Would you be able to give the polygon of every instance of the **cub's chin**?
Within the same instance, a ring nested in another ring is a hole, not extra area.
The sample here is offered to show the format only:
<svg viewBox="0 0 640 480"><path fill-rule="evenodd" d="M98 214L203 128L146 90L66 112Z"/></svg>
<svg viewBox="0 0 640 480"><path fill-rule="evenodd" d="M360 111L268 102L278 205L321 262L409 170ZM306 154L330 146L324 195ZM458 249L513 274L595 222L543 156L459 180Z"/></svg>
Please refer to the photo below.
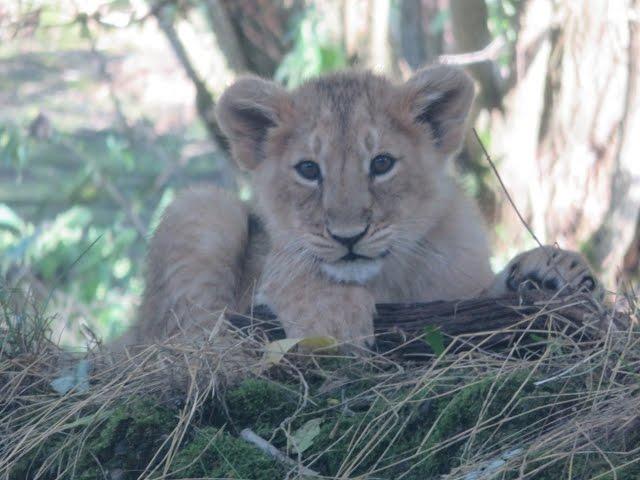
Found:
<svg viewBox="0 0 640 480"><path fill-rule="evenodd" d="M330 279L343 283L352 283L363 284L365 283L380 273L382 266L383 259L359 259L355 260L345 261L344 260L332 263L322 262L321 269Z"/></svg>

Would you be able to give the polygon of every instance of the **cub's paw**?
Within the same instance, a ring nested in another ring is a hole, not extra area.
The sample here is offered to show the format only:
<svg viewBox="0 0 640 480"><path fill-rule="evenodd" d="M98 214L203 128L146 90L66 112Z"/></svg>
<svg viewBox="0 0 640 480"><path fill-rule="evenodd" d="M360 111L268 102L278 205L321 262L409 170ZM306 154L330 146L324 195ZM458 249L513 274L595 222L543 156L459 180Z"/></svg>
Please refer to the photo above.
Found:
<svg viewBox="0 0 640 480"><path fill-rule="evenodd" d="M340 311L335 311L329 324L330 330L341 345L341 349L350 352L364 352L373 350L375 343L373 320L375 309L375 304L371 302L359 304L349 304L343 305Z"/></svg>
<svg viewBox="0 0 640 480"><path fill-rule="evenodd" d="M367 293L360 295L356 294L342 295L343 291L336 294L323 297L313 302L298 304L290 304L278 311L278 316L289 338L332 337L338 341L342 350L348 351L363 352L371 350L375 343L373 320L375 309L375 303L372 297ZM343 285L342 289L349 288Z"/></svg>
<svg viewBox="0 0 640 480"><path fill-rule="evenodd" d="M525 290L545 290L567 294L577 291L590 292L598 299L602 299L604 295L604 289L583 256L576 252L564 250L550 246L543 246L520 254L511 261L497 279L498 285L495 286L494 291L502 290L506 292L510 292Z"/></svg>

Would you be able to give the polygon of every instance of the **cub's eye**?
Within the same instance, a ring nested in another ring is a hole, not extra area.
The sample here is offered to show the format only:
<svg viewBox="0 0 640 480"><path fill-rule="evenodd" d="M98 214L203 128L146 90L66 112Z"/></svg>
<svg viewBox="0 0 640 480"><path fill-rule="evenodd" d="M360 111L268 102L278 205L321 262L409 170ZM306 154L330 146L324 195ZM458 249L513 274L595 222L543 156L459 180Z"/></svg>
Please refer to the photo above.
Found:
<svg viewBox="0 0 640 480"><path fill-rule="evenodd" d="M321 177L321 171L319 166L316 162L308 160L303 160L296 164L294 168L300 176L307 180L314 181L319 181Z"/></svg>
<svg viewBox="0 0 640 480"><path fill-rule="evenodd" d="M370 176L380 176L385 174L389 172L394 166L396 162L395 158L388 154L380 154L375 157L371 160L370 167Z"/></svg>

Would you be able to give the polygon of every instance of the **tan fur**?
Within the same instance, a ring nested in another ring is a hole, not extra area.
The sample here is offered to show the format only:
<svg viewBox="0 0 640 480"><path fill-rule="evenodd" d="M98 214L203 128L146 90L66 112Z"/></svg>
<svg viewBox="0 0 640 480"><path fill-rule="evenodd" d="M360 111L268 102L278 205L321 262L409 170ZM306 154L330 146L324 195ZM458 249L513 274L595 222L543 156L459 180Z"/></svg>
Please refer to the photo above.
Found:
<svg viewBox="0 0 640 480"><path fill-rule="evenodd" d="M184 192L167 210L150 243L144 300L139 313L139 319L129 339L132 343L145 342L163 339L181 332L191 332L195 329L209 329L217 321L223 306L235 307L238 296L245 250L248 236L247 208L229 194L215 188L202 187Z"/></svg>
<svg viewBox="0 0 640 480"><path fill-rule="evenodd" d="M289 93L271 82L251 77L240 79L221 97L216 114L238 164L251 172L255 197L254 208L267 233L254 227L250 235L248 208L216 189L188 191L169 208L150 245L146 291L134 340L148 341L196 327L207 331L224 307L243 311L255 292L275 310L289 337L329 335L353 344L365 345L372 332L372 318L376 302L406 302L455 299L473 296L485 290L496 294L506 289L504 275L495 280L490 268L487 235L476 205L460 191L449 171L449 160L460 146L473 96L473 82L459 69L441 66L422 70L404 85L394 85L382 77L360 72L347 72L321 77ZM383 152L398 159L390 173L376 178L369 174L370 160ZM349 237L365 231L352 252L372 259L349 262L340 260L349 250L332 236ZM315 182L302 178L294 168L303 159L319 163L323 180Z"/></svg>

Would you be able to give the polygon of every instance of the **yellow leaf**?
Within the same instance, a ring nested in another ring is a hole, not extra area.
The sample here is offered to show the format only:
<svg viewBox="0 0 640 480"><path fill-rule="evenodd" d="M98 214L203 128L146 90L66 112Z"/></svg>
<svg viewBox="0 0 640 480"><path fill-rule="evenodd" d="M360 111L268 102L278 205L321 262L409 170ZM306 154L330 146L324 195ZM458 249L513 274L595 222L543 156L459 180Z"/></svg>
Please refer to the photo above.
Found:
<svg viewBox="0 0 640 480"><path fill-rule="evenodd" d="M264 355L262 361L262 370L266 369L272 366L278 365L281 362L285 355L294 349L294 347L299 346L308 351L325 350L334 348L337 344L336 340L332 337L328 336L316 336L318 337L298 338L288 338L271 342L266 345Z"/></svg>
<svg viewBox="0 0 640 480"><path fill-rule="evenodd" d="M336 339L330 336L318 336L316 337L308 337L300 340L299 345L305 349L311 351L332 349L336 347L337 343Z"/></svg>
<svg viewBox="0 0 640 480"><path fill-rule="evenodd" d="M266 368L279 364L286 354L294 348L302 339L298 338L287 338L281 340L273 341L266 345L263 359L263 363Z"/></svg>

